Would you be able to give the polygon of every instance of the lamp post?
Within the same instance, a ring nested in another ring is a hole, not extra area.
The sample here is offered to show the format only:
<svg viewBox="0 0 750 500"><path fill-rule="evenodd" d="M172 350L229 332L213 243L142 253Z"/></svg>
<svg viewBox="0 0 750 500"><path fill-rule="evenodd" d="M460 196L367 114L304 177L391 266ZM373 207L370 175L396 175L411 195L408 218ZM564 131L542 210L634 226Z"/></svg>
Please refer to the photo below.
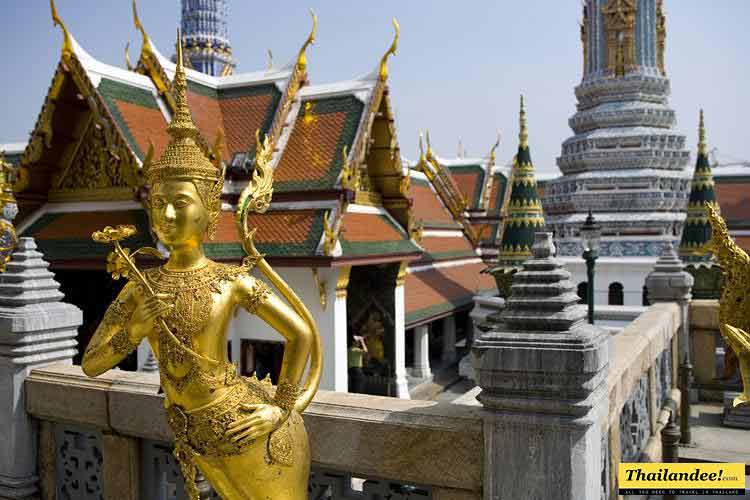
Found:
<svg viewBox="0 0 750 500"><path fill-rule="evenodd" d="M595 262L598 256L599 247L599 243L601 235L601 228L596 222L590 209L588 216L580 231L583 247L583 257L586 263L588 284L587 289L588 319L590 324L594 324L594 272Z"/></svg>

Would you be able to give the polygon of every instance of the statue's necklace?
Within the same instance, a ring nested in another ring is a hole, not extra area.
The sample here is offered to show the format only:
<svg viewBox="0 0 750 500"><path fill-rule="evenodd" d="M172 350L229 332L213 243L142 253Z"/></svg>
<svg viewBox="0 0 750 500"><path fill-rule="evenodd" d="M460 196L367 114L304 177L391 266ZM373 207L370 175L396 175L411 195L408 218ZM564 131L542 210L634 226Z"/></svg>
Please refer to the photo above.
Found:
<svg viewBox="0 0 750 500"><path fill-rule="evenodd" d="M155 292L174 294L174 306L170 313L164 317L164 321L180 344L164 332L159 332L159 363L162 368L161 373L179 393L200 371L199 360L193 358L185 348L193 349L193 337L203 332L212 318L213 293L220 293L222 282L232 280L247 270L243 267L210 262L203 267L187 271L171 271L160 267L147 271L146 275ZM170 366L180 366L187 360L192 365L185 376L178 378L170 374Z"/></svg>

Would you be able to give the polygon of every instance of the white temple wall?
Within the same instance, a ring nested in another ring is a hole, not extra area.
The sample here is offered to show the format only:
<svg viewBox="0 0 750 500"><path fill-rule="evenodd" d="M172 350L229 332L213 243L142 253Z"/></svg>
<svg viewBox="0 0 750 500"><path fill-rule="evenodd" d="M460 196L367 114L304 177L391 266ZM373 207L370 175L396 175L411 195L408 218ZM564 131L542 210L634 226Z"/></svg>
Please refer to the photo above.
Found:
<svg viewBox="0 0 750 500"><path fill-rule="evenodd" d="M319 293L310 268L280 268L273 268L298 295L309 309L317 324L322 338L324 361L320 389L346 392L348 384L347 364L346 313L346 298L336 300L336 281L338 269L319 268L319 278L321 283L326 283L326 291L327 305L325 309L321 306ZM273 341L285 341L281 335L255 315L251 315L243 310L238 310L230 332L232 336L232 353L239 353L241 339ZM258 271L254 275L260 278Z"/></svg>
<svg viewBox="0 0 750 500"><path fill-rule="evenodd" d="M607 305L609 300L609 285L616 282L623 284L623 306L641 306L646 276L653 270L657 258L641 257L636 258L616 257L601 257L596 261L595 272L595 292L594 299L596 305ZM582 258L562 257L560 259L565 263L566 269L571 272L573 281L576 285L587 280L586 265Z"/></svg>

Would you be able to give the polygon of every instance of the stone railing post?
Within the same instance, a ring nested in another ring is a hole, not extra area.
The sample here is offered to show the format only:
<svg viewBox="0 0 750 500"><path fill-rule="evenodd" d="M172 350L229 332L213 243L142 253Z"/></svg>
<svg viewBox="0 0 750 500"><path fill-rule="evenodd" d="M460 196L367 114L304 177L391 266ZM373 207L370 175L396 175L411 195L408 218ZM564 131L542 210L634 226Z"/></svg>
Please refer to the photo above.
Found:
<svg viewBox="0 0 750 500"><path fill-rule="evenodd" d="M690 413L690 390L692 374L689 328L689 304L692 297L691 292L694 281L693 276L688 273L670 242L664 247L664 251L657 261L653 271L646 277L646 285L650 302L675 302L679 305L681 322L678 339L680 392L681 390L680 418L681 442L688 445L691 441L691 435L689 423Z"/></svg>
<svg viewBox="0 0 750 500"><path fill-rule="evenodd" d="M0 498L19 499L38 498L39 490L37 471L37 429L26 412L24 382L31 370L53 362L71 362L76 350L77 329L82 323L82 313L77 307L61 302L63 296L41 253L37 251L33 238L21 238L4 272L0 274L0 383L2 399L0 405Z"/></svg>
<svg viewBox="0 0 750 500"><path fill-rule="evenodd" d="M511 295L497 325L477 339L473 347L474 365L482 391L478 398L485 408L485 451L484 498L488 500L524 498L566 500L600 500L603 491L602 476L608 459L602 449L609 402L607 381L610 335L603 330L586 322L586 306L578 304L579 299L569 273L555 257L551 233L536 233L532 258L524 263L524 269L514 275Z"/></svg>

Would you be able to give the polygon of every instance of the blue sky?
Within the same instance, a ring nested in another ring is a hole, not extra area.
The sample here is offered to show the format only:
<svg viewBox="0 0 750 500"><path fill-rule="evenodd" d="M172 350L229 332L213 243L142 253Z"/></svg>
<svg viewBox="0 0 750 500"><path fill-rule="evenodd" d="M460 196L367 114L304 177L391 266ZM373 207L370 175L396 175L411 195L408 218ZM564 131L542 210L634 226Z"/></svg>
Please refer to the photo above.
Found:
<svg viewBox="0 0 750 500"><path fill-rule="evenodd" d="M517 146L518 94L526 95L532 154L539 172L555 172L561 142L571 134L566 121L575 109L574 87L581 79L581 50L578 27L581 12L579 0L530 0L518 1L380 0L373 2L334 0L283 1L229 0L230 17L229 32L240 72L265 68L269 47L278 65L292 60L309 29L308 7L315 9L319 19L318 39L308 53L310 81L320 83L353 78L373 69L392 38L391 17L397 17L401 25L401 41L398 54L390 63L390 84L402 154L415 158L419 130L430 129L434 149L443 156L455 155L460 137L469 155L486 155L499 129L504 137L498 159L506 163ZM750 32L746 27L750 14L750 3L746 0L665 0L667 15L667 72L672 81L672 105L677 111L679 130L687 134L691 150L696 149L698 108L705 107L709 143L727 157L750 160L747 122L750 115ZM26 140L39 111L59 57L62 33L52 26L48 0L3 0L0 9L4 27L0 35L0 56L4 63L0 86L5 97L4 119L0 121L0 143ZM123 67L125 42L131 41L131 57L136 60L141 41L132 24L130 0L57 0L58 12L81 45L98 60ZM180 11L179 0L139 0L140 16L149 34L163 53L170 55Z"/></svg>

